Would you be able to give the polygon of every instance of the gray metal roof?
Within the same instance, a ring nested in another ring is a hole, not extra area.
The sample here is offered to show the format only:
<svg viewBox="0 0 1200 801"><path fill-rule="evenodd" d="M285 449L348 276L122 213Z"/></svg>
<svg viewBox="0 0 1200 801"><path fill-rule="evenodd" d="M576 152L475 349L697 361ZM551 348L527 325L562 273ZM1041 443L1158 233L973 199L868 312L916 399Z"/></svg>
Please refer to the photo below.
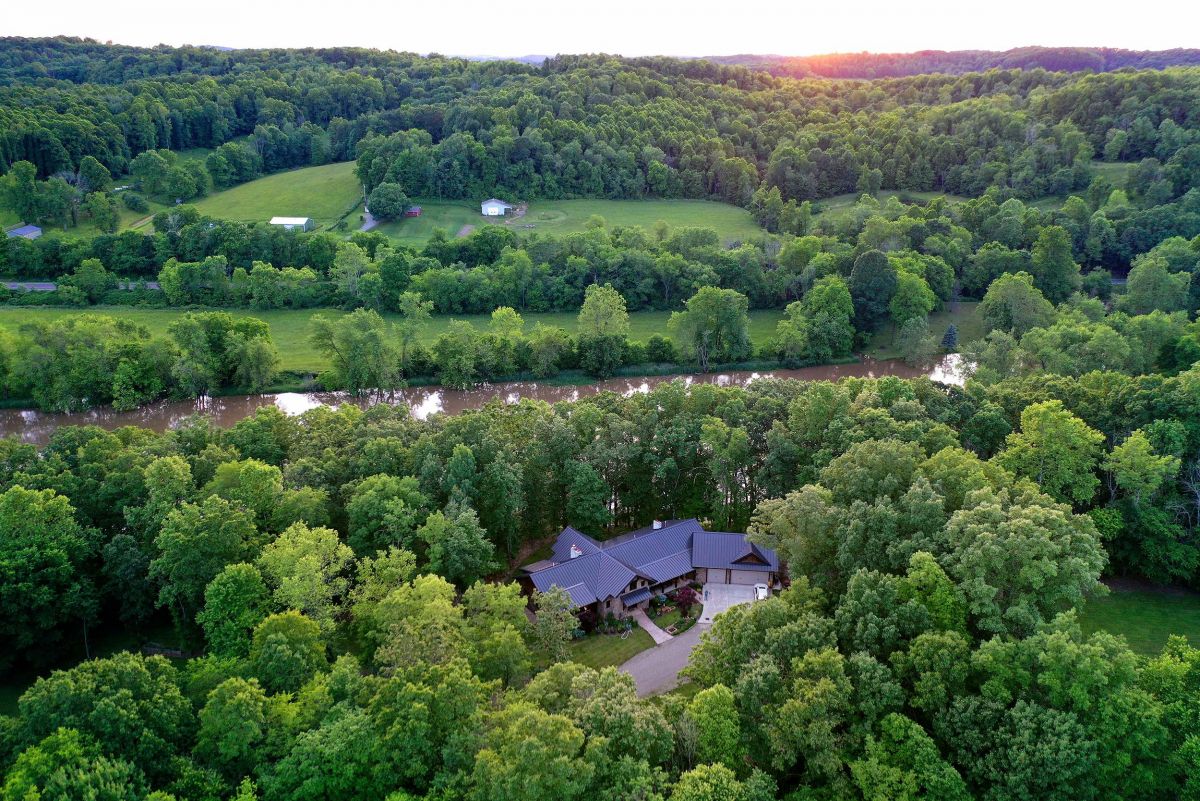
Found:
<svg viewBox="0 0 1200 801"><path fill-rule="evenodd" d="M753 545L747 541L744 534L705 531L695 519L665 522L660 528L647 527L601 543L569 526L558 535L552 549L553 557L525 567L534 585L543 592L555 586L565 589L578 607L619 595L638 576L653 584L660 584L687 574L697 567L771 572L779 570L779 559L773 550ZM636 590L621 598L629 606L645 598L629 602L628 597L642 591ZM583 554L571 559L572 545Z"/></svg>
<svg viewBox="0 0 1200 801"><path fill-rule="evenodd" d="M692 571L694 567L692 563L692 553L690 549L684 549L649 563L637 566L639 571L647 576L655 583L659 583L669 581L684 575Z"/></svg>
<svg viewBox="0 0 1200 801"><path fill-rule="evenodd" d="M620 597L624 606L631 607L641 602L646 600L651 596L651 592L649 588L639 588Z"/></svg>
<svg viewBox="0 0 1200 801"><path fill-rule="evenodd" d="M42 229L34 225L26 225L6 231L9 238L16 237L32 239L40 237L42 233Z"/></svg>
<svg viewBox="0 0 1200 801"><path fill-rule="evenodd" d="M692 559L695 567L755 570L766 572L779 570L778 557L772 549L764 548L749 543L743 534L701 531L694 538L692 553Z"/></svg>
<svg viewBox="0 0 1200 801"><path fill-rule="evenodd" d="M570 549L573 544L585 555L599 552L601 547L595 540L571 527L567 526L558 536L552 548L553 555L551 561L558 563L564 562L571 559Z"/></svg>
<svg viewBox="0 0 1200 801"><path fill-rule="evenodd" d="M572 559L532 574L531 578L535 586L544 593L554 586L569 588L581 583L586 585L596 599L603 599L618 595L638 576L634 571L602 551L594 553Z"/></svg>

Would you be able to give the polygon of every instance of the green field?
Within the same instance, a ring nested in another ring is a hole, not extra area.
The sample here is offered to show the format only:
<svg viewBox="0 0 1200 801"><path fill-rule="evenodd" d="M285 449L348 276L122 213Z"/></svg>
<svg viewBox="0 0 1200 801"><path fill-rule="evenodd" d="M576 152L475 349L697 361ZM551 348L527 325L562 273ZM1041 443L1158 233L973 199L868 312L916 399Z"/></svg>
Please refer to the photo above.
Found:
<svg viewBox="0 0 1200 801"><path fill-rule="evenodd" d="M649 229L660 220L673 227L703 227L715 229L725 242L741 240L762 232L748 211L728 204L699 200L565 200L561 201L537 201L530 203L524 216L509 223L519 230L551 234L571 233L585 230L591 216L601 216L609 226L641 226Z"/></svg>
<svg viewBox="0 0 1200 801"><path fill-rule="evenodd" d="M953 304L953 308L935 312L929 316L929 330L939 344L949 325L953 323L957 327L959 348L968 342L980 339L984 334L984 324L979 311L979 303L971 301L960 301ZM901 355L894 342L895 336L892 325L889 323L873 336L864 354L877 359L899 358Z"/></svg>
<svg viewBox="0 0 1200 801"><path fill-rule="evenodd" d="M1133 650L1144 655L1158 654L1171 634L1186 636L1193 647L1200 647L1200 594L1183 591L1165 591L1122 589L1114 589L1108 596L1090 600L1079 617L1085 634L1101 630L1124 636Z"/></svg>
<svg viewBox="0 0 1200 801"><path fill-rule="evenodd" d="M205 214L213 217L248 222L266 222L275 216L311 217L322 227L332 225L361 200L361 187L354 174L355 162L338 163L277 173L212 194L191 204Z"/></svg>
<svg viewBox="0 0 1200 801"><path fill-rule="evenodd" d="M647 632L639 628L633 628L627 638L623 639L618 635L594 634L572 642L569 647L569 657L571 661L595 669L622 664L636 654L654 645L653 640Z"/></svg>
<svg viewBox="0 0 1200 801"><path fill-rule="evenodd" d="M422 216L414 218L407 218L397 221L380 223L374 230L384 234L404 244L419 248L432 236L435 229L443 229L452 237L456 236L464 226L479 226L489 224L500 224L481 216L479 205L466 201L431 199L413 199L413 203L422 206ZM360 225L358 214L362 211L361 207L350 219L352 229L357 229Z"/></svg>
<svg viewBox="0 0 1200 801"><path fill-rule="evenodd" d="M648 229L660 220L673 227L695 226L714 228L725 242L740 241L761 231L748 211L728 204L696 200L584 200L532 201L523 215L499 221L484 218L474 202L417 198L412 201L422 207L422 216L381 224L375 229L405 244L421 246L438 227L455 237L466 226L476 227L492 224L506 225L521 233L538 233L559 235L586 230L589 220L594 216L602 217L609 227L638 225ZM351 221L356 222L359 216L353 215Z"/></svg>
<svg viewBox="0 0 1200 801"><path fill-rule="evenodd" d="M281 370L299 373L316 373L328 367L328 361L313 349L308 341L309 321L314 314L344 314L337 310L227 310L236 316L258 317L270 325L273 337L282 357ZM145 326L154 334L165 334L170 323L184 313L180 310L119 307L96 307L90 311L126 319ZM0 327L14 329L25 322L35 320L50 320L81 314L79 310L56 308L28 308L0 307ZM654 333L665 334L670 313L649 311L630 313L631 339L645 341ZM751 311L750 333L755 344L760 345L773 336L776 324L783 314L778 310ZM488 317L484 315L440 316L434 317L421 333L422 342L431 343L446 330L451 319L464 319L480 327L487 326ZM572 332L575 328L577 313L531 313L523 315L527 331L537 323L560 326Z"/></svg>

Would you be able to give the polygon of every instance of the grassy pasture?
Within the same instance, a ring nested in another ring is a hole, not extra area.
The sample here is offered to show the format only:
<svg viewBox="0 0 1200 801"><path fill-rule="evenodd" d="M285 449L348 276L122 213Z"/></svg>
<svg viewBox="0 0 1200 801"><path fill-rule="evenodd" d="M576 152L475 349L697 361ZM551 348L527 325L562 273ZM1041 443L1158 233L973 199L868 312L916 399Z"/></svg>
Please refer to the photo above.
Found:
<svg viewBox="0 0 1200 801"><path fill-rule="evenodd" d="M308 343L309 321L316 314L343 315L341 310L228 310L232 315L258 317L270 325L274 341L282 357L281 369L294 372L318 372L328 366L327 360ZM106 314L143 325L155 334L164 335L170 323L185 312L179 310L117 307L95 307L87 312L71 309L30 307L26 308L0 307L0 328L15 329L23 323L38 320L48 321L82 313ZM670 312L647 311L630 313L631 339L645 341L654 333L666 334ZM783 314L778 310L751 311L750 336L757 347L773 336L776 324ZM451 319L464 319L479 328L487 327L487 315L440 315L434 317L420 334L422 342L431 343L446 330ZM577 313L532 313L523 315L528 331L538 322L575 331Z"/></svg>
<svg viewBox="0 0 1200 801"><path fill-rule="evenodd" d="M266 222L275 216L312 217L320 227L331 225L361 199L361 187L354 174L355 162L342 162L321 166L304 168L277 173L213 193L192 203L203 214L218 218L250 222Z"/></svg>
<svg viewBox="0 0 1200 801"><path fill-rule="evenodd" d="M1103 630L1125 637L1132 649L1139 654L1152 655L1159 653L1170 635L1182 635L1187 637L1193 647L1200 646L1200 594L1179 590L1163 590L1114 587L1107 596L1090 600L1080 614L1080 622L1085 634Z"/></svg>
<svg viewBox="0 0 1200 801"><path fill-rule="evenodd" d="M984 323L979 311L979 303L971 301L958 301L952 308L934 312L929 318L929 331L939 344L949 325L953 323L957 328L959 348L968 342L980 339L984 334ZM873 358L882 359L899 358L901 354L895 344L895 336L892 325L889 323L873 336L864 353Z"/></svg>

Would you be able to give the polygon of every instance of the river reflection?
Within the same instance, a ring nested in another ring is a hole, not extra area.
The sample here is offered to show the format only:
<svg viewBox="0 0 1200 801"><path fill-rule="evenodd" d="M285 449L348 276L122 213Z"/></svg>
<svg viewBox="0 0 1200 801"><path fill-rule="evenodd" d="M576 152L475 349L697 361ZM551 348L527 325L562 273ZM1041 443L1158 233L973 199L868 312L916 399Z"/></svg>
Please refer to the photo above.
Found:
<svg viewBox="0 0 1200 801"><path fill-rule="evenodd" d="M942 383L962 385L964 378L959 355L950 354L928 369L910 367L897 360L864 360L853 364L761 371L735 371L719 373L615 378L584 385L558 386L532 382L514 382L490 384L463 391L430 386L399 390L381 398L359 399L335 392L287 393L201 398L196 400L160 402L129 411L117 411L108 406L71 414L41 412L36 410L0 410L0 436L13 436L34 444L45 444L56 428L66 425L96 425L109 430L132 424L159 432L172 428L191 415L204 413L221 426L228 427L265 406L274 405L289 415L298 415L316 407L352 403L362 406L383 402L407 406L413 416L422 420L436 413L454 414L478 408L497 397L512 405L525 398L551 402L572 401L607 390L627 396L649 392L654 386L675 380L730 386L745 386L762 377L808 380L837 380L848 377L880 377L890 375L906 378L925 376Z"/></svg>

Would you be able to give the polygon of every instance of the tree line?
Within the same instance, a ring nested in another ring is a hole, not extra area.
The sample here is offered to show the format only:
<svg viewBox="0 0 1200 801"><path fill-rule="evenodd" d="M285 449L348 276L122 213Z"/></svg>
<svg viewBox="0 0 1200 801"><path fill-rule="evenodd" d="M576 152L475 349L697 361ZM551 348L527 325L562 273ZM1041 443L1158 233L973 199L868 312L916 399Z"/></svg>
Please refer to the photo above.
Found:
<svg viewBox="0 0 1200 801"><path fill-rule="evenodd" d="M24 692L0 739L4 795L175 799L432 798L473 800L619 798L759 801L797 793L849 799L890 799L899 785L918 798L1154 798L1191 792L1197 652L1179 639L1151 659L1137 658L1119 637L1081 634L1074 610L1096 593L1101 574L1174 569L1177 580L1196 582L1195 521L1200 377L1194 369L1173 377L1094 372L1083 376L1011 378L961 389L893 378L808 383L764 379L745 389L669 384L628 398L610 394L554 406L528 401L419 422L393 406L320 408L294 418L267 408L225 430L197 417L162 435L134 428L63 427L43 449L5 439L0 467L0 629L9 643L4 668L44 664L80 647L84 628L116 620L133 631L166 615L196 656L182 663L125 652L52 673ZM480 581L566 523L601 537L662 517L697 516L718 530L748 528L755 541L778 549L790 568L791 587L775 598L728 612L704 636L686 673L701 691L640 701L629 676L570 662L574 616L561 592L535 597L536 624L516 584Z"/></svg>

